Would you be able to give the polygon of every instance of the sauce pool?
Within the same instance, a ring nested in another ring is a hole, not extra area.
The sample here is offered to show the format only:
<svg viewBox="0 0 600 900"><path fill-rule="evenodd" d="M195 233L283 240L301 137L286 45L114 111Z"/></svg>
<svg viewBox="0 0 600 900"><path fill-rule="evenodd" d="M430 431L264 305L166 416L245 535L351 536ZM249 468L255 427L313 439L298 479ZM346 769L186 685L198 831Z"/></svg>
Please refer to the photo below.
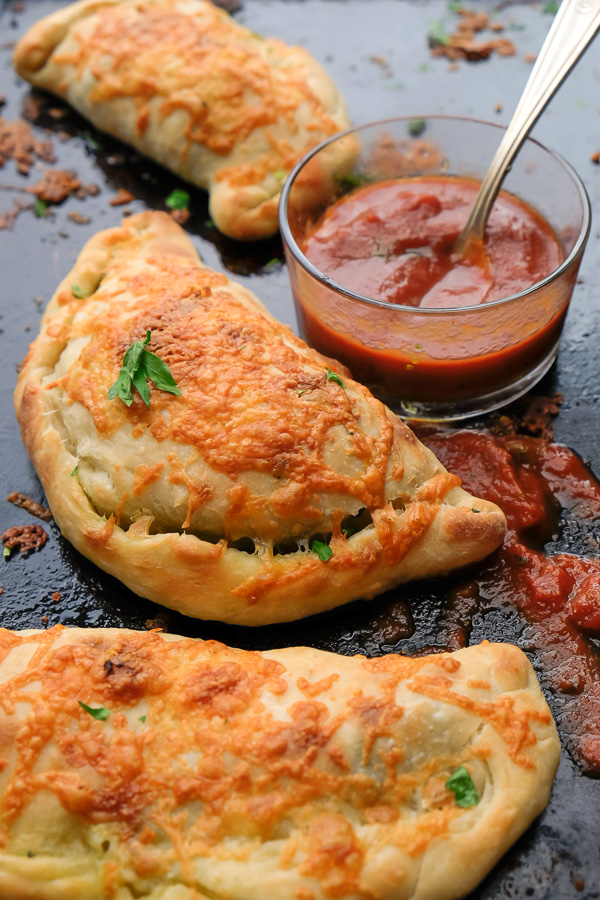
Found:
<svg viewBox="0 0 600 900"><path fill-rule="evenodd" d="M477 305L511 296L542 280L559 266L563 258L560 242L549 225L533 208L506 192L500 192L490 215L482 248L464 257L454 251L454 245L473 207L480 184L472 179L443 176L427 176L382 182L362 188L338 200L315 225L302 247L306 256L318 269L341 285L367 297L401 305L424 308L452 308Z"/></svg>
<svg viewBox="0 0 600 900"><path fill-rule="evenodd" d="M476 180L446 176L426 176L381 182L361 188L341 198L311 227L300 247L309 261L333 281L366 297L417 309L442 309L448 317L456 307L473 307L472 319L440 320L409 324L415 336L409 343L405 336L410 311L399 309L397 323L378 307L362 304L356 314L341 302L348 314L335 311L333 326L329 321L329 311L295 290L296 305L301 332L310 345L347 365L355 377L392 405L398 399L419 402L460 401L504 389L544 364L558 345L568 303L552 301L554 313L536 312L542 317L538 325L518 317L531 315L529 306L509 321L504 315L490 318L484 307L490 302L518 293L545 278L559 267L565 255L553 228L532 208L507 192L501 192L490 215L484 243L463 257L455 253L453 247L471 211L480 184ZM382 322L397 330L393 341ZM356 323L372 338L357 335Z"/></svg>

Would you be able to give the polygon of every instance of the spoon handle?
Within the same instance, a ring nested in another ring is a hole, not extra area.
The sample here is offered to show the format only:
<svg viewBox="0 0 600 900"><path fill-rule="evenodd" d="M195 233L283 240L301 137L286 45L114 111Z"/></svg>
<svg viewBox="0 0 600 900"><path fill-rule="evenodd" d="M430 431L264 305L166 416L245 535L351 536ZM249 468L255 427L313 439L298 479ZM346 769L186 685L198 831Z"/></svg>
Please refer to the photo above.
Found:
<svg viewBox="0 0 600 900"><path fill-rule="evenodd" d="M469 242L483 239L488 216L509 166L538 118L600 28L600 0L563 0L545 40L515 112L483 181L467 224L458 239L456 249L462 252Z"/></svg>

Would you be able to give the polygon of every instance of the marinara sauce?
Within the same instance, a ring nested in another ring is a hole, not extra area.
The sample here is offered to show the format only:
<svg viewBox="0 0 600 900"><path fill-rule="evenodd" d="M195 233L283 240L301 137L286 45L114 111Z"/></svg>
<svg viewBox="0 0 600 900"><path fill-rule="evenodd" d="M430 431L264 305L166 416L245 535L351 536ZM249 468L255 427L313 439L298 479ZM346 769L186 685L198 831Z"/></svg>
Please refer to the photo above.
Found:
<svg viewBox="0 0 600 900"><path fill-rule="evenodd" d="M507 515L508 530L503 546L489 558L472 580L458 588L458 604L465 619L471 620L480 611L487 615L510 604L525 625L522 638L524 648L534 652L539 679L552 696L552 709L568 748L585 772L600 777L600 558L596 536L600 515L600 483L574 452L563 446L537 438L517 436L499 437L484 431L437 432L419 435L449 469L463 478L463 485L474 494L497 503ZM565 528L585 555L552 552L553 544L561 530L561 521L572 523Z"/></svg>
<svg viewBox="0 0 600 900"><path fill-rule="evenodd" d="M552 273L564 259L561 245L550 225L532 208L507 192L501 192L490 215L483 245L475 246L464 256L454 251L455 242L468 218L480 185L475 179L444 176L427 176L392 180L360 188L337 201L308 232L302 247L305 256L324 274L341 285L367 297L406 307L437 309L478 306L519 293ZM562 309L545 327L519 342L518 335L505 347L472 355L432 354L417 345L406 352L370 347L348 335L343 335L323 322L298 296L300 323L309 344L349 365L355 377L384 394L398 394L421 400L469 397L474 385L492 391L507 382L507 373L515 380L542 361L559 339L566 310ZM375 321L380 312L376 307L367 313Z"/></svg>

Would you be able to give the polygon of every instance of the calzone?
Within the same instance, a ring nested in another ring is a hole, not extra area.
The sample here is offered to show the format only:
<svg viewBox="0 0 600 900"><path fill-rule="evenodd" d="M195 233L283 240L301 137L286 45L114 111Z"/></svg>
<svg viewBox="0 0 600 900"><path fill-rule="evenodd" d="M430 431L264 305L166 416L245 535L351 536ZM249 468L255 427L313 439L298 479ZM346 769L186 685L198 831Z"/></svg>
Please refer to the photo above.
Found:
<svg viewBox="0 0 600 900"><path fill-rule="evenodd" d="M496 505L470 496L400 420L337 364L314 351L273 318L249 290L202 264L185 232L165 213L143 213L91 238L51 301L21 371L15 397L23 438L61 531L81 552L139 594L192 616L250 625L292 620L362 597L367 598L408 579L436 575L482 558L502 542L506 520ZM149 407L135 390L131 406L110 394L129 348L149 337L148 350L168 365L180 396L159 389L149 382Z"/></svg>
<svg viewBox="0 0 600 900"><path fill-rule="evenodd" d="M29 81L62 97L97 127L125 141L193 183L210 190L210 212L217 227L235 239L265 238L277 231L277 208L281 186L292 166L316 143L350 125L344 100L327 74L305 49L250 32L207 0L80 0L57 11L36 23L18 43L13 57L18 73Z"/></svg>
<svg viewBox="0 0 600 900"><path fill-rule="evenodd" d="M43 632L0 632L0 896L5 900L324 900L453 900L471 891L547 803L560 749L553 721L526 656L513 645L485 645L414 659L393 655L377 659L350 658L302 647L257 653L155 632L56 628Z"/></svg>

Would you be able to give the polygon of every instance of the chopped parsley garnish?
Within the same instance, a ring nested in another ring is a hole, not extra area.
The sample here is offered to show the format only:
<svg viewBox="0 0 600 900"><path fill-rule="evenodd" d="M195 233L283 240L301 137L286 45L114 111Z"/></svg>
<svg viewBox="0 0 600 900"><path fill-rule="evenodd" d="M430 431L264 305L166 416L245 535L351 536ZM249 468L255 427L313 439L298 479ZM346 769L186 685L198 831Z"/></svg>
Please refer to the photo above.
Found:
<svg viewBox="0 0 600 900"><path fill-rule="evenodd" d="M78 470L78 465L76 465L72 471L71 474L71 476L75 476L77 474Z"/></svg>
<svg viewBox="0 0 600 900"><path fill-rule="evenodd" d="M110 714L109 710L103 707L97 708L93 708L87 705L81 701L78 701L80 707L84 709L87 713L97 720L102 721L106 720Z"/></svg>
<svg viewBox="0 0 600 900"><path fill-rule="evenodd" d="M27 855L28 858L33 858L37 855L33 852L34 851L28 850L26 855Z"/></svg>
<svg viewBox="0 0 600 900"><path fill-rule="evenodd" d="M11 555L11 549L10 547L4 546L3 553L3 557L8 559Z"/></svg>
<svg viewBox="0 0 600 900"><path fill-rule="evenodd" d="M345 389L345 385L341 378L328 367L326 367L327 375L327 381L332 381L337 384L341 387Z"/></svg>
<svg viewBox="0 0 600 900"><path fill-rule="evenodd" d="M339 186L346 192L366 184L370 181L365 175L359 174L341 174L334 176L334 179Z"/></svg>
<svg viewBox="0 0 600 900"><path fill-rule="evenodd" d="M285 180L286 176L286 172L282 170L278 170L273 173L274 177L279 180Z"/></svg>
<svg viewBox="0 0 600 900"><path fill-rule="evenodd" d="M556 15L557 11L558 13L559 3L555 0L551 0L545 4L542 9L542 13L545 14Z"/></svg>
<svg viewBox="0 0 600 900"><path fill-rule="evenodd" d="M302 396L305 393L311 389L307 387L308 388L298 388L296 389L296 393L298 397Z"/></svg>
<svg viewBox="0 0 600 900"><path fill-rule="evenodd" d="M147 716L145 715L143 715L139 717L139 721L142 723L145 723L146 721Z"/></svg>
<svg viewBox="0 0 600 900"><path fill-rule="evenodd" d="M81 289L78 285L74 284L71 287L71 291L73 295L76 299L83 299L87 296L86 292Z"/></svg>
<svg viewBox="0 0 600 900"><path fill-rule="evenodd" d="M132 388L137 390L148 408L150 404L150 392L147 381L151 381L157 389L179 396L181 392L177 386L168 366L156 355L145 349L150 340L151 333L148 329L145 341L134 342L125 354L122 367L117 380L110 389L108 395L109 399L119 398L129 407L133 403Z"/></svg>
<svg viewBox="0 0 600 900"><path fill-rule="evenodd" d="M85 130L83 134L84 141L91 149L96 151L100 149L100 145L96 139L94 138L89 130Z"/></svg>
<svg viewBox="0 0 600 900"><path fill-rule="evenodd" d="M275 267L280 261L278 258L273 258L265 264L264 263L263 269L270 269Z"/></svg>
<svg viewBox="0 0 600 900"><path fill-rule="evenodd" d="M204 225L205 228L209 229L213 229L216 227L214 223L211 219L207 219L209 220L205 220Z"/></svg>
<svg viewBox="0 0 600 900"><path fill-rule="evenodd" d="M174 189L165 201L166 205L171 209L176 210L188 208L190 197L186 191L179 189Z"/></svg>
<svg viewBox="0 0 600 900"><path fill-rule="evenodd" d="M321 561L325 562L329 560L332 556L333 552L330 547L326 544L320 541L315 539L311 545L311 550L316 553Z"/></svg>
<svg viewBox="0 0 600 900"><path fill-rule="evenodd" d="M474 513L480 513L480 510L473 508L471 508L471 511Z"/></svg>
<svg viewBox="0 0 600 900"><path fill-rule="evenodd" d="M466 768L461 765L446 782L446 786L454 793L457 806L464 808L472 807L478 804L479 800L479 796L471 778Z"/></svg>
<svg viewBox="0 0 600 900"><path fill-rule="evenodd" d="M418 137L425 131L426 127L426 121L423 119L414 119L409 122L408 127L409 134L414 137Z"/></svg>
<svg viewBox="0 0 600 900"><path fill-rule="evenodd" d="M47 208L47 203L39 198L35 200L34 207L33 207L36 217L40 218L44 216L46 212Z"/></svg>
<svg viewBox="0 0 600 900"><path fill-rule="evenodd" d="M431 23L430 31L428 36L430 43L436 44L437 43L445 45L449 44L449 36L439 19Z"/></svg>

